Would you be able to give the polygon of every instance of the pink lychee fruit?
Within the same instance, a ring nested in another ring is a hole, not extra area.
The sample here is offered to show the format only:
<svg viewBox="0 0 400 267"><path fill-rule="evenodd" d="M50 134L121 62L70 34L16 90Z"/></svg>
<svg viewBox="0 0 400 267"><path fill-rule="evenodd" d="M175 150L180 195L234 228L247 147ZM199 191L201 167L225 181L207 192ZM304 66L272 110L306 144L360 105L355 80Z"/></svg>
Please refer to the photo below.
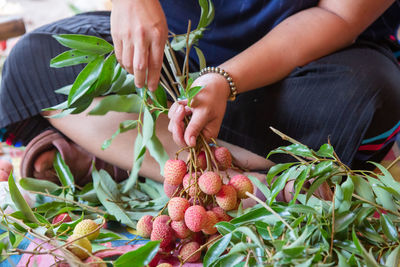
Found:
<svg viewBox="0 0 400 267"><path fill-rule="evenodd" d="M221 188L222 184L222 181L221 176L214 172L208 171L202 174L199 178L199 179L198 183L200 188L205 194L212 195L216 194Z"/></svg>
<svg viewBox="0 0 400 267"><path fill-rule="evenodd" d="M53 218L52 223L52 224L56 224L60 223L60 224L62 223L71 222L72 220L69 214L67 213L62 213L60 214L59 214Z"/></svg>
<svg viewBox="0 0 400 267"><path fill-rule="evenodd" d="M145 238L149 238L151 234L153 227L153 216L149 215L143 215L145 216L141 217L137 224L137 234L142 237Z"/></svg>
<svg viewBox="0 0 400 267"><path fill-rule="evenodd" d="M196 178L197 176L197 181L200 174L200 173L190 175L188 172L184 177L183 180L183 188L187 193L188 191L189 196L193 196L192 197L196 196L199 191L198 187L196 183Z"/></svg>
<svg viewBox="0 0 400 267"><path fill-rule="evenodd" d="M231 154L227 148L225 147L217 147L214 151L214 156L217 162L219 169L224 170L228 169L232 164L232 158Z"/></svg>
<svg viewBox="0 0 400 267"><path fill-rule="evenodd" d="M184 221L183 220L181 221L172 221L171 224L171 228L173 229L174 233L177 238L184 239L188 237L189 237L192 232L187 227Z"/></svg>
<svg viewBox="0 0 400 267"><path fill-rule="evenodd" d="M172 198L174 195L174 194L176 195L181 191L182 187L182 185L181 184L177 185L172 185L165 181L164 180L163 188L164 186L164 191L168 198Z"/></svg>
<svg viewBox="0 0 400 267"><path fill-rule="evenodd" d="M187 262L195 262L199 260L201 255L201 251L196 252L198 253L193 254L196 251L199 250L200 246L199 243L193 241L185 244L182 246L179 252L179 255L182 259L183 260ZM192 255L194 256L189 256Z"/></svg>
<svg viewBox="0 0 400 267"><path fill-rule="evenodd" d="M207 162L205 153L206 152L202 151L198 154L197 158L197 162L198 168L200 168L202 170L206 170L207 166Z"/></svg>
<svg viewBox="0 0 400 267"><path fill-rule="evenodd" d="M211 209L217 216L220 222L221 221L229 221L233 218L232 217L228 215L225 211L225 210L218 206L219 207L215 207Z"/></svg>
<svg viewBox="0 0 400 267"><path fill-rule="evenodd" d="M247 176L240 174L234 176L230 179L229 184L233 186L235 189L237 193L237 197L241 199L248 198L248 197L246 194L246 192L253 194L254 190L253 188L254 188L252 183L250 179Z"/></svg>
<svg viewBox="0 0 400 267"><path fill-rule="evenodd" d="M168 223L170 219L168 215L162 215L155 218L153 224L153 228L150 236L150 240L152 241L159 240L161 241L160 246L160 248L164 248L168 246L173 240L174 238L172 229Z"/></svg>
<svg viewBox="0 0 400 267"><path fill-rule="evenodd" d="M165 181L170 184L173 185L177 185L181 184L184 176L185 176L186 172L186 164L184 161L177 159L168 159L164 166L164 173Z"/></svg>
<svg viewBox="0 0 400 267"><path fill-rule="evenodd" d="M195 205L188 208L185 213L184 218L186 226L192 231L194 232L198 232L202 230L205 221L207 217L206 211L203 207L199 205Z"/></svg>
<svg viewBox="0 0 400 267"><path fill-rule="evenodd" d="M206 219L202 230L204 234L212 235L216 233L217 232L217 228L215 226L216 222L217 224L219 220L216 214L212 211L207 211L206 214L207 214L207 218Z"/></svg>
<svg viewBox="0 0 400 267"><path fill-rule="evenodd" d="M203 232L200 231L200 232L193 233L190 238L191 241L194 241L198 243L199 244L203 244L205 240L205 236Z"/></svg>
<svg viewBox="0 0 400 267"><path fill-rule="evenodd" d="M231 185L222 185L221 189L216 195L216 201L219 206L223 209L227 211L234 209L237 205L237 194L235 188Z"/></svg>
<svg viewBox="0 0 400 267"><path fill-rule="evenodd" d="M168 213L170 217L173 221L180 221L184 219L184 215L186 210L188 209L190 205L188 200L184 198L180 197L174 197L169 201L168 206Z"/></svg>
<svg viewBox="0 0 400 267"><path fill-rule="evenodd" d="M1 170L9 174L13 169L13 166L9 161L0 159L0 170Z"/></svg>

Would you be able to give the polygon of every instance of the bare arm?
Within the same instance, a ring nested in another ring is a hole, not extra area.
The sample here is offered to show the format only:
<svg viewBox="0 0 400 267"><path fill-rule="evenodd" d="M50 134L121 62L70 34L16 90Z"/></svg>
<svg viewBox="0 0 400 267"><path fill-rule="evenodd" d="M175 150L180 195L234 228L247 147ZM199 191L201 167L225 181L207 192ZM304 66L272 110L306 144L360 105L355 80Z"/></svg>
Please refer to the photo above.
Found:
<svg viewBox="0 0 400 267"><path fill-rule="evenodd" d="M286 19L255 44L235 57L220 66L228 71L235 80L239 92L243 92L273 83L287 76L295 67L304 65L312 61L349 45L374 21L392 4L395 0L350 0L321 0L318 6L295 14ZM251 80L245 77L252 77Z"/></svg>

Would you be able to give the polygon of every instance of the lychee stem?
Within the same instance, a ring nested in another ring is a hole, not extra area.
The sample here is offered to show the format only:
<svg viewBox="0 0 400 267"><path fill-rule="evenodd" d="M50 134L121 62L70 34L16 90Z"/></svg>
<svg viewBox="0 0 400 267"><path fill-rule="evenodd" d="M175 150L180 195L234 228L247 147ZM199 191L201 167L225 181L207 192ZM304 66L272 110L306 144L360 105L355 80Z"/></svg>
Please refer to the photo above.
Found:
<svg viewBox="0 0 400 267"><path fill-rule="evenodd" d="M222 238L222 234L221 236L214 238L211 240L207 242L201 246L197 250L192 253L187 257L185 258L187 259L182 260L181 257L179 257L180 263L181 261L180 266L183 266L192 256L201 251L210 244L215 242Z"/></svg>

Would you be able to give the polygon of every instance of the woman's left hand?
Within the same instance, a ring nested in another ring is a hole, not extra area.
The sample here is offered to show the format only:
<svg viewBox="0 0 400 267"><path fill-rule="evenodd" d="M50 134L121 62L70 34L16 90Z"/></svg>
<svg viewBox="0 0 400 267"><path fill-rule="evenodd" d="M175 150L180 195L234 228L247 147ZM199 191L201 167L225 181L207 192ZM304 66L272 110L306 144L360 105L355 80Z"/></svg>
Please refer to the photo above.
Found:
<svg viewBox="0 0 400 267"><path fill-rule="evenodd" d="M170 119L168 130L172 133L174 141L180 146L195 146L198 135L202 133L207 140L217 137L219 132L222 121L225 113L226 103L230 94L230 88L225 78L219 74L209 73L197 78L191 86L201 86L205 87L193 98L190 109L187 105L187 101L183 101L175 102L171 107L168 116ZM190 115L192 116L185 130L184 116Z"/></svg>

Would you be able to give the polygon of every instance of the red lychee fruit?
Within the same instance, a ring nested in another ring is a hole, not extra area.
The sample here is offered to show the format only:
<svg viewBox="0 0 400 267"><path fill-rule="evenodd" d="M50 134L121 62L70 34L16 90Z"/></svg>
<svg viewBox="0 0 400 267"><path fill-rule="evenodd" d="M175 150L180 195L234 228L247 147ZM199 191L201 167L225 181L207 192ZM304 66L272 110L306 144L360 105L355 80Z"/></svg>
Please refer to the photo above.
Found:
<svg viewBox="0 0 400 267"><path fill-rule="evenodd" d="M201 251L199 251L192 256L189 255L191 255L197 250L201 247L200 246L197 242L190 242L185 244L180 248L179 255L182 259L183 260L187 262L195 262L199 260L201 255Z"/></svg>
<svg viewBox="0 0 400 267"><path fill-rule="evenodd" d="M200 231L200 232L193 233L190 238L191 241L194 241L198 243L199 244L203 244L205 240L205 236L203 232Z"/></svg>
<svg viewBox="0 0 400 267"><path fill-rule="evenodd" d="M235 188L231 185L222 185L221 189L216 195L216 201L219 206L223 209L227 211L234 209L237 205L237 194Z"/></svg>
<svg viewBox="0 0 400 267"><path fill-rule="evenodd" d="M228 215L225 211L225 210L220 207L215 207L211 209L217 216L220 222L221 221L227 221L227 222L231 220L232 218L232 217Z"/></svg>
<svg viewBox="0 0 400 267"><path fill-rule="evenodd" d="M174 194L176 195L181 191L182 187L182 185L181 184L177 185L172 185L164 181L163 185L165 194L166 194L168 198L172 198L174 195Z"/></svg>
<svg viewBox="0 0 400 267"><path fill-rule="evenodd" d="M153 224L153 228L150 236L150 240L152 241L159 240L161 241L160 246L160 248L164 248L168 246L173 240L174 239L173 232L172 228L169 226L168 221L170 220L169 216L165 215L162 215L155 218Z"/></svg>
<svg viewBox="0 0 400 267"><path fill-rule="evenodd" d="M208 211L206 212L207 216L207 219L206 219L202 230L204 234L212 235L216 233L217 232L217 228L215 226L216 222L217 224L219 220L216 214L212 211Z"/></svg>
<svg viewBox="0 0 400 267"><path fill-rule="evenodd" d="M205 221L207 217L206 211L203 207L199 205L195 205L190 207L186 210L184 218L186 226L192 231L194 232L198 232L202 230Z"/></svg>
<svg viewBox="0 0 400 267"><path fill-rule="evenodd" d="M72 220L68 213L63 213L59 214L53 218L52 223L52 224L56 224L60 223L58 224L69 222L73 221Z"/></svg>
<svg viewBox="0 0 400 267"><path fill-rule="evenodd" d="M207 163L206 156L204 151L202 151L198 154L197 158L197 162L198 168L200 168L202 170L206 170L207 168Z"/></svg>
<svg viewBox="0 0 400 267"><path fill-rule="evenodd" d="M217 162L219 170L225 170L232 166L232 158L231 154L227 148L225 147L219 147L214 150L214 156Z"/></svg>
<svg viewBox="0 0 400 267"><path fill-rule="evenodd" d="M183 188L187 193L188 191L189 196L193 196L192 197L196 196L199 191L198 187L196 183L196 179L195 176L199 177L201 173L197 173L197 175L192 174L191 176L188 172L184 177L183 180Z"/></svg>
<svg viewBox="0 0 400 267"><path fill-rule="evenodd" d="M247 176L240 174L234 176L230 179L229 184L233 186L237 192L237 197L241 199L248 198L248 197L246 194L246 192L253 194L254 187L251 181Z"/></svg>
<svg viewBox="0 0 400 267"><path fill-rule="evenodd" d="M190 205L188 200L184 198L180 197L174 197L169 201L168 206L168 213L170 217L173 221L180 221L184 219L184 216L185 212Z"/></svg>
<svg viewBox="0 0 400 267"><path fill-rule="evenodd" d="M149 215L143 215L145 216L141 217L137 224L137 234L142 237L145 238L149 238L151 234L153 227L153 216Z"/></svg>
<svg viewBox="0 0 400 267"><path fill-rule="evenodd" d="M184 221L183 220L181 221L172 221L171 223L171 227L173 230L176 237L180 239L184 239L188 237L189 237L192 232L188 229Z"/></svg>
<svg viewBox="0 0 400 267"><path fill-rule="evenodd" d="M177 185L181 184L184 176L185 176L186 172L186 164L184 161L176 159L168 159L164 166L164 173L165 181L170 184L173 185Z"/></svg>
<svg viewBox="0 0 400 267"><path fill-rule="evenodd" d="M209 195L213 195L217 193L221 189L222 183L222 181L221 176L214 172L208 171L209 172L204 172L199 178L198 183L201 190L205 193Z"/></svg>

